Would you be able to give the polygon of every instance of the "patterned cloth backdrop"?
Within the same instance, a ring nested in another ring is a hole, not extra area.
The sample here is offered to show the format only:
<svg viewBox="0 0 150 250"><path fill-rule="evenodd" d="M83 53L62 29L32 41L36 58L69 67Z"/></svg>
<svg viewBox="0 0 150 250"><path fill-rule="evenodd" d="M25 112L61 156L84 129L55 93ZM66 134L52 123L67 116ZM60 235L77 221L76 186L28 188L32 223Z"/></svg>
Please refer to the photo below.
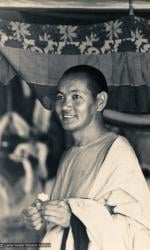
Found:
<svg viewBox="0 0 150 250"><path fill-rule="evenodd" d="M1 56L0 61L1 65L0 70L0 80L3 84L7 84L16 73L20 75L24 80L28 82L30 86L45 107L50 108L53 97L54 99L57 82L64 70L71 66L79 64L87 64L92 65L102 70L107 80L109 86L110 96L108 104L108 108L133 113L149 113L150 109L150 83L149 79L150 71L150 20L148 20L134 16L129 16L120 18L120 19L98 24L73 26L69 25L52 25L48 24L44 25L33 24L16 22L12 21L0 20L0 46Z"/></svg>

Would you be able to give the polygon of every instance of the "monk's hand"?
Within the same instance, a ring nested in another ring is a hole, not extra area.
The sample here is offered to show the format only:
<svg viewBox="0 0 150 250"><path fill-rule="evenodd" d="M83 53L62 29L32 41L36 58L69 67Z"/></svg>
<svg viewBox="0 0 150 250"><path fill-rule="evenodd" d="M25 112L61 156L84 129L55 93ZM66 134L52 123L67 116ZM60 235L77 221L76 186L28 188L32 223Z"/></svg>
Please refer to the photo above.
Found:
<svg viewBox="0 0 150 250"><path fill-rule="evenodd" d="M71 213L71 211L68 204L64 201L61 201L58 200L54 201L48 201L43 210L43 216L46 221L53 223L56 225L58 225L66 228L69 227L70 223Z"/></svg>
<svg viewBox="0 0 150 250"><path fill-rule="evenodd" d="M40 230L44 225L44 219L43 221L41 210L37 208L38 207L34 205L36 204L32 204L32 205L22 211L22 220L24 224L25 224L27 228L36 230Z"/></svg>

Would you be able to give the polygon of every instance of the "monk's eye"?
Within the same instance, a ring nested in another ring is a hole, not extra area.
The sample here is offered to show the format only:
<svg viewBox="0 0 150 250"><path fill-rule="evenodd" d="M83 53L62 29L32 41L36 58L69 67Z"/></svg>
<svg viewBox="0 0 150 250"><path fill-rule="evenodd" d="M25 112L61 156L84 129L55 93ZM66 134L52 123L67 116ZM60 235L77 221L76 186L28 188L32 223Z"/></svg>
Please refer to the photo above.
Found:
<svg viewBox="0 0 150 250"><path fill-rule="evenodd" d="M58 94L56 97L56 101L58 102L62 102L64 100L64 96L62 94Z"/></svg>
<svg viewBox="0 0 150 250"><path fill-rule="evenodd" d="M82 99L81 95L75 94L72 96L73 100L78 100Z"/></svg>

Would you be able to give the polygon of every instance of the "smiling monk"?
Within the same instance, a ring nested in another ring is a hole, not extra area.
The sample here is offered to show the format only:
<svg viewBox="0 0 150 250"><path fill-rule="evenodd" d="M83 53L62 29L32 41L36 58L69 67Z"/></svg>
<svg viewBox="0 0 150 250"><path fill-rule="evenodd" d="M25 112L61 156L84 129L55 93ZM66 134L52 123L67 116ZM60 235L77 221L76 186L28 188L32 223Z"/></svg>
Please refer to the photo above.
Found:
<svg viewBox="0 0 150 250"><path fill-rule="evenodd" d="M107 130L103 122L103 111L107 103L108 93L106 80L101 72L95 68L85 65L79 65L68 69L63 75L58 84L56 99L55 104L55 109L64 129L71 133L74 142L72 146L67 149L62 158L60 164L53 189L48 202L40 208L32 206L24 211L24 218L27 224L38 230L42 229L46 223L46 233L42 242L51 244L51 249L56 250L62 249L71 250L150 250L150 198L149 191L139 165L136 155L128 142L125 138Z"/></svg>

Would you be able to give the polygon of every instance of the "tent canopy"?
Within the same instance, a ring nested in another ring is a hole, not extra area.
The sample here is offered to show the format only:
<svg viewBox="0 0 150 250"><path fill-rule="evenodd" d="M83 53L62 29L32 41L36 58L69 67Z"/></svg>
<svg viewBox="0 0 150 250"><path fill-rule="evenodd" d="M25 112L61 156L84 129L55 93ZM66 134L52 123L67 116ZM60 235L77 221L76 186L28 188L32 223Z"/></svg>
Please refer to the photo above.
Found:
<svg viewBox="0 0 150 250"><path fill-rule="evenodd" d="M17 74L27 82L46 108L50 109L53 97L54 99L57 82L62 74L68 67L79 64L87 64L95 66L103 72L108 82L110 97L109 96L108 108L125 112L142 114L149 113L150 109L150 84L149 80L150 66L150 20L132 15L124 15L126 16L104 22L89 23L65 24L49 24L33 22L10 20L7 18L0 19L0 51L1 53L0 82L6 84ZM42 1L43 6L47 2L52 9L51 1ZM14 1L19 7L24 1ZM29 3L35 4L35 1L25 1ZM80 4L85 3L85 1L80 1ZM133 3L140 3L140 0ZM91 0L87 2L91 5ZM129 1L123 1L124 4L128 2ZM149 4L146 0L144 4ZM62 1L63 4L68 1ZM114 2L118 4L119 0Z"/></svg>

